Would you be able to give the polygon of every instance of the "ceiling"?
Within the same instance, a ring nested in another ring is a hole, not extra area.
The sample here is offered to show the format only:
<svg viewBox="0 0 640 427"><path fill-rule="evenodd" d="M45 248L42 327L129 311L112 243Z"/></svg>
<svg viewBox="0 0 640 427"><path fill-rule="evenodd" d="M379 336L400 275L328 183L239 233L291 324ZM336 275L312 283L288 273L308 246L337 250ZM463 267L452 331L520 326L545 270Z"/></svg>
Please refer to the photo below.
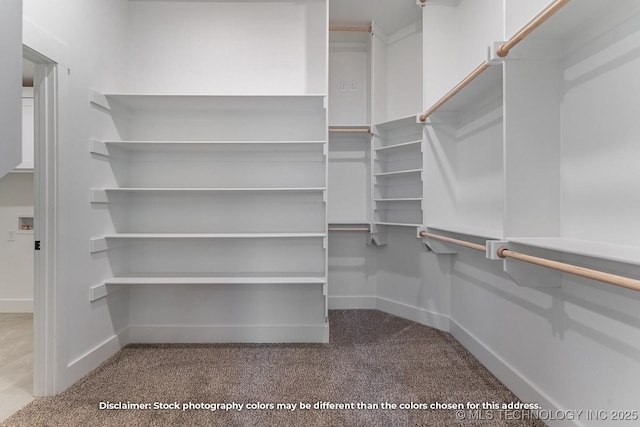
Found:
<svg viewBox="0 0 640 427"><path fill-rule="evenodd" d="M368 25L372 20L388 35L393 33L411 24L421 20L422 13L420 7L416 5L416 0L329 0L330 18L329 18L331 25Z"/></svg>
<svg viewBox="0 0 640 427"><path fill-rule="evenodd" d="M373 21L387 34L391 34L421 19L421 8L417 6L415 0L329 0L330 20L331 25L347 25L366 26ZM23 59L23 86L33 86L33 64Z"/></svg>

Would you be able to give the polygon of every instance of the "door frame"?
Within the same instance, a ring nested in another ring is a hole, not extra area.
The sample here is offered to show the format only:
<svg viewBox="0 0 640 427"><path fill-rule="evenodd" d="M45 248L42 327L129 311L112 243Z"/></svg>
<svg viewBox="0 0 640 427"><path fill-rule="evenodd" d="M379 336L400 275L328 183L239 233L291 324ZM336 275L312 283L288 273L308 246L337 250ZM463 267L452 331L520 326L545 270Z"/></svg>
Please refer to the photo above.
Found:
<svg viewBox="0 0 640 427"><path fill-rule="evenodd" d="M23 57L34 63L34 236L34 240L40 242L40 251L34 251L34 312L33 335L33 395L38 396L54 395L57 391L60 355L60 332L64 330L59 323L58 309L59 294L57 287L57 256L58 238L57 234L58 210L57 206L58 192L57 156L60 131L60 89L66 80L60 78L60 66L45 56L28 47L23 45Z"/></svg>

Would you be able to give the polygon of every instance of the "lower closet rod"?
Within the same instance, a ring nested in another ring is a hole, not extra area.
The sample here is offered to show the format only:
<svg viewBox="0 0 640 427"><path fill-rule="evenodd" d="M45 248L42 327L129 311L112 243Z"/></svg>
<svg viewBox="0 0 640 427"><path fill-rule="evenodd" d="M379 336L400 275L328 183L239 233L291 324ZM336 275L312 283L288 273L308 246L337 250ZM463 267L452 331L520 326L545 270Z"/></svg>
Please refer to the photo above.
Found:
<svg viewBox="0 0 640 427"><path fill-rule="evenodd" d="M423 230L418 234L422 237L426 237L447 242L450 243L465 247L484 252L486 252L486 246L481 245L466 241L452 238L436 234L429 233Z"/></svg>
<svg viewBox="0 0 640 427"><path fill-rule="evenodd" d="M633 290L640 291L640 280L630 278L600 271L581 267L544 258L523 254L518 252L512 251L505 247L500 247L497 251L498 256L502 258L510 258L529 263L553 269L575 275L599 281Z"/></svg>
<svg viewBox="0 0 640 427"><path fill-rule="evenodd" d="M617 275L548 259L524 254L510 250L505 247L501 247L496 251L499 258L509 258L553 269L586 278L633 290L640 291L640 280ZM418 233L422 237L427 237L451 243L480 251L486 251L486 246L476 244L463 240L456 239L436 234L429 233L423 230Z"/></svg>

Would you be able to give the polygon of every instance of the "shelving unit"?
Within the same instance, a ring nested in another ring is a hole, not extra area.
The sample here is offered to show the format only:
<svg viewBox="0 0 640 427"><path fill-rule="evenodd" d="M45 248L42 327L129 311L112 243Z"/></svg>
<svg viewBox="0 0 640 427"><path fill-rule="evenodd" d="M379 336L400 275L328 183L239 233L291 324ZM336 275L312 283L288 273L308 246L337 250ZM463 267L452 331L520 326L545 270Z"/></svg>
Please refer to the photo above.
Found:
<svg viewBox="0 0 640 427"><path fill-rule="evenodd" d="M429 195L426 204L426 223L428 227L455 232L463 230L472 235L488 234L500 238L503 230L504 182L503 152L504 148L503 115L503 69L501 64L490 64L483 72L444 104L427 119L425 130L427 143L425 192Z"/></svg>
<svg viewBox="0 0 640 427"><path fill-rule="evenodd" d="M374 130L372 164L374 186L372 191L374 228L373 232L378 235L379 244L385 241L384 235L389 227L419 227L423 220L422 205L422 187L423 161L422 138L422 125L416 122L416 116L409 116L392 121L376 124Z"/></svg>
<svg viewBox="0 0 640 427"><path fill-rule="evenodd" d="M330 25L329 41L329 149L328 220L330 224L360 224L370 222L370 194L371 178L370 174L371 138L371 31L370 26L352 27Z"/></svg>
<svg viewBox="0 0 640 427"><path fill-rule="evenodd" d="M425 216L428 229L455 235L462 234L473 240L503 240L535 253L584 257L585 264L601 261L632 265L636 264L640 234L632 219L640 216L640 202L629 194L638 194L640 179L632 162L640 156L640 149L628 136L640 132L640 128L630 112L640 109L640 104L629 87L640 67L630 54L637 46L637 20L640 15L640 5L631 1L603 2L589 0L568 3L515 46L506 57L500 58L493 52L479 74L434 112L426 122L425 190L427 202ZM531 8L550 7L544 2L525 5L505 4L506 30L513 34L526 23L522 16L531 17ZM458 16L452 8L442 8L428 15L426 22ZM603 174L593 172L614 163L616 170ZM488 45L495 51L502 43L495 40ZM511 271L519 264L511 262Z"/></svg>
<svg viewBox="0 0 640 427"><path fill-rule="evenodd" d="M640 156L640 148L630 135L640 133L640 126L633 112L640 108L640 103L633 88L640 66L630 53L637 48L639 5L631 1L588 1L569 2L513 49L509 55L517 56L518 61L505 60L505 108L510 114L506 123L505 176L506 189L505 220L505 235L511 241L534 248L627 263L637 256L640 234L634 221L640 214L640 203L635 195L640 191L640 178L634 165Z"/></svg>
<svg viewBox="0 0 640 427"><path fill-rule="evenodd" d="M246 306L236 305L237 311L250 313L255 302L250 296L253 291L271 305L270 311L263 313L264 319L274 319L285 328L295 328L302 322L313 330L301 339L297 331L293 340L325 341L327 328L327 122L326 97L317 95L220 96L112 94L91 92L91 102L110 113L123 138L119 140L91 140L90 150L95 159L108 162L114 179L91 191L90 199L95 208L107 206L113 227L91 241L91 253L108 258L113 277L92 288L91 299L96 300L124 287L129 287L134 302L143 297L161 305L165 292L180 292L185 286L206 288L212 305L217 295L245 295ZM278 302L291 299L310 308L303 319L282 309ZM266 336L259 340L283 339L279 332ZM192 338L186 328L187 340L199 338L196 329ZM193 295L184 293L179 297L189 302ZM310 285L298 290L289 289L300 285ZM217 335L214 328L211 333L213 341ZM288 289L296 296L286 296Z"/></svg>

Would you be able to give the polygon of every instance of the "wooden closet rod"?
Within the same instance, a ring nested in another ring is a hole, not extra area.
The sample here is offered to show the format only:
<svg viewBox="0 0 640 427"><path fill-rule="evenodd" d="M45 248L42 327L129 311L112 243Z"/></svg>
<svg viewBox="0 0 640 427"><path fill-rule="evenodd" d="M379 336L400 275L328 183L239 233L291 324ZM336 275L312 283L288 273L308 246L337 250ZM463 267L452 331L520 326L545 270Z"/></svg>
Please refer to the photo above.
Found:
<svg viewBox="0 0 640 427"><path fill-rule="evenodd" d="M370 227L329 227L328 231L364 231L368 232L370 231Z"/></svg>
<svg viewBox="0 0 640 427"><path fill-rule="evenodd" d="M371 33L372 28L371 27L371 26L366 27L346 26L330 26L329 29L330 32L364 32Z"/></svg>
<svg viewBox="0 0 640 427"><path fill-rule="evenodd" d="M486 252L486 246L470 242L463 240L456 239L436 234L429 233L423 230L418 233L422 237L426 237L447 242L450 243L465 247L484 252Z"/></svg>
<svg viewBox="0 0 640 427"><path fill-rule="evenodd" d="M633 290L640 291L640 280L586 268L574 265L512 251L505 247L501 247L496 251L499 258L510 258L521 261L571 274L590 279ZM427 232L423 230L418 233L422 237L427 237L451 243L480 251L486 251L486 246Z"/></svg>
<svg viewBox="0 0 640 427"><path fill-rule="evenodd" d="M420 122L425 122L427 118L441 107L461 90L488 68L490 64L485 61L477 67L459 83L432 106L432 107L419 117Z"/></svg>
<svg viewBox="0 0 640 427"><path fill-rule="evenodd" d="M536 16L523 27L513 36L496 50L496 54L500 57L506 57L511 49L552 16L571 0L557 0Z"/></svg>
<svg viewBox="0 0 640 427"><path fill-rule="evenodd" d="M600 271L581 267L544 258L532 256L509 250L505 247L500 247L497 251L498 256L502 258L510 258L529 263L557 270L579 276L634 290L640 291L640 280L630 278Z"/></svg>
<svg viewBox="0 0 640 427"><path fill-rule="evenodd" d="M340 133L370 133L372 129L368 128L329 128L329 132Z"/></svg>

